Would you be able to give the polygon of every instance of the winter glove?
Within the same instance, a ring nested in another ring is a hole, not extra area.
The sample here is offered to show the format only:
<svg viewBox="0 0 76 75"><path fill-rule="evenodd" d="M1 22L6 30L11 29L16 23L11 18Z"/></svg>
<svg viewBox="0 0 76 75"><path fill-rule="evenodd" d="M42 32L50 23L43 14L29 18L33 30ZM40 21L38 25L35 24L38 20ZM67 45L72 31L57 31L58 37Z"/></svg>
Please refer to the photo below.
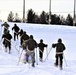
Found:
<svg viewBox="0 0 76 75"><path fill-rule="evenodd" d="M3 26L3 24L0 25Z"/></svg>
<svg viewBox="0 0 76 75"><path fill-rule="evenodd" d="M48 46L46 43L46 48Z"/></svg>
<svg viewBox="0 0 76 75"><path fill-rule="evenodd" d="M52 44L52 47L55 48L56 46L56 44Z"/></svg>

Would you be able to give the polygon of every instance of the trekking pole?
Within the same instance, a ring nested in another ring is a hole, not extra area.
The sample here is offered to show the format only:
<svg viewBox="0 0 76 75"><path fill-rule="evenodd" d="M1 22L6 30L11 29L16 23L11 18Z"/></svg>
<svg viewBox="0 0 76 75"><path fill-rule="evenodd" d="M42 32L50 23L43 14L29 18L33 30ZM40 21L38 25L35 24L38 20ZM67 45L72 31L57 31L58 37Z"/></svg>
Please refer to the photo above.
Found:
<svg viewBox="0 0 76 75"><path fill-rule="evenodd" d="M46 57L48 55L48 51L46 46ZM47 58L48 60L48 57Z"/></svg>
<svg viewBox="0 0 76 75"><path fill-rule="evenodd" d="M20 60L23 52L23 50L22 50L18 61L17 65L19 65Z"/></svg>
<svg viewBox="0 0 76 75"><path fill-rule="evenodd" d="M36 63L38 66L38 59L37 48L36 49Z"/></svg>
<svg viewBox="0 0 76 75"><path fill-rule="evenodd" d="M42 53L43 53L40 49L38 50Z"/></svg>
<svg viewBox="0 0 76 75"><path fill-rule="evenodd" d="M67 66L67 62L66 61L65 56L63 57L64 59L66 67Z"/></svg>
<svg viewBox="0 0 76 75"><path fill-rule="evenodd" d="M0 35L1 37L2 31L2 27L1 25L1 29L0 33L1 31Z"/></svg>
<svg viewBox="0 0 76 75"><path fill-rule="evenodd" d="M2 27L1 25L0 36L2 36L2 31L3 33L2 28Z"/></svg>
<svg viewBox="0 0 76 75"><path fill-rule="evenodd" d="M0 38L0 42L1 46L0 44L0 49L1 51L2 42L2 38Z"/></svg>
<svg viewBox="0 0 76 75"><path fill-rule="evenodd" d="M15 48L18 52L19 54L19 51L16 47L16 46L15 44Z"/></svg>
<svg viewBox="0 0 76 75"><path fill-rule="evenodd" d="M48 57L48 54L49 56L51 49L52 51L52 47L51 47L44 61L45 62Z"/></svg>

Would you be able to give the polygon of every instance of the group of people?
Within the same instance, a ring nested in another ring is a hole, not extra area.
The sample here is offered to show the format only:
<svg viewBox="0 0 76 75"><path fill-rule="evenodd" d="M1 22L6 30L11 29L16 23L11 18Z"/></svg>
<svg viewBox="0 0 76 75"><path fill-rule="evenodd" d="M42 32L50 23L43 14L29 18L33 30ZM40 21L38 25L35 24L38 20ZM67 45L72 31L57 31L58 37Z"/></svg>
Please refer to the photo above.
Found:
<svg viewBox="0 0 76 75"><path fill-rule="evenodd" d="M16 41L16 36L18 40L18 34L20 37L20 42L22 48L24 48L22 49L26 51L26 56L25 54L26 58L26 62L28 62L29 55L30 57L31 55L32 65L34 68L35 64L35 51L34 53L35 48L37 48L38 46L39 50L39 55L41 63L43 60L43 56L44 48L48 46L48 45L43 43L43 39L40 39L40 43L37 43L33 36L34 35L30 35L30 37L27 33L26 35L26 31L24 31L17 26L17 24L14 24L13 28L12 26L12 30L14 30L14 41ZM63 61L63 51L66 49L64 43L63 45L62 40L60 37L58 40L58 43L52 44L52 48L56 48L56 57L55 55L56 59L55 66L61 65L60 66L61 70L62 69ZM7 52L7 47L9 47L9 54L11 51L11 43L12 35L10 34L8 29L9 25L5 22L5 23L0 26L4 26L4 33L2 37L3 39L4 37L4 39L3 43L6 49Z"/></svg>

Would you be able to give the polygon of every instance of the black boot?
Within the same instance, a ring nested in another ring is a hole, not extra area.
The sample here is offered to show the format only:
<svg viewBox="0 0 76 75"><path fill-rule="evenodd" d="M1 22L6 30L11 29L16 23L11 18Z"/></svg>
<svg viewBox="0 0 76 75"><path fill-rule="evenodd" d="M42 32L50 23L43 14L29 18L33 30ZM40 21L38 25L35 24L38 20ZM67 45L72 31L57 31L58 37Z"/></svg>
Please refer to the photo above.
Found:
<svg viewBox="0 0 76 75"><path fill-rule="evenodd" d="M26 59L27 64L28 63L28 59Z"/></svg>
<svg viewBox="0 0 76 75"><path fill-rule="evenodd" d="M35 65L36 64L32 63L32 67L35 67Z"/></svg>
<svg viewBox="0 0 76 75"><path fill-rule="evenodd" d="M54 63L55 66L58 67L58 64Z"/></svg>
<svg viewBox="0 0 76 75"><path fill-rule="evenodd" d="M62 70L62 65L60 65L60 70Z"/></svg>

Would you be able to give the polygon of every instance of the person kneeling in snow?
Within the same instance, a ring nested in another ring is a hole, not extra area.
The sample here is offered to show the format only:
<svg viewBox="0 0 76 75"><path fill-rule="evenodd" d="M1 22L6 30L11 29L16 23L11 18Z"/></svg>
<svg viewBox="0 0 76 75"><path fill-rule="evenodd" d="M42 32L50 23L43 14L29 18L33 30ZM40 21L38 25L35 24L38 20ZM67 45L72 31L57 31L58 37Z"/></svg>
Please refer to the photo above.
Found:
<svg viewBox="0 0 76 75"><path fill-rule="evenodd" d="M33 35L30 35L29 39L26 41L26 49L27 47L26 54L26 62L28 62L29 56L31 56L32 62L32 66L35 67L35 54L34 50L37 46L37 42L33 39Z"/></svg>
<svg viewBox="0 0 76 75"><path fill-rule="evenodd" d="M58 66L59 63L60 66L61 71L62 69L63 59L62 61L63 57L63 51L66 49L64 44L63 44L61 39L59 37L58 42L59 43L53 44L52 43L52 47L55 48L56 46L56 57L55 55L56 59L55 66ZM59 61L59 62L58 63L58 61Z"/></svg>

